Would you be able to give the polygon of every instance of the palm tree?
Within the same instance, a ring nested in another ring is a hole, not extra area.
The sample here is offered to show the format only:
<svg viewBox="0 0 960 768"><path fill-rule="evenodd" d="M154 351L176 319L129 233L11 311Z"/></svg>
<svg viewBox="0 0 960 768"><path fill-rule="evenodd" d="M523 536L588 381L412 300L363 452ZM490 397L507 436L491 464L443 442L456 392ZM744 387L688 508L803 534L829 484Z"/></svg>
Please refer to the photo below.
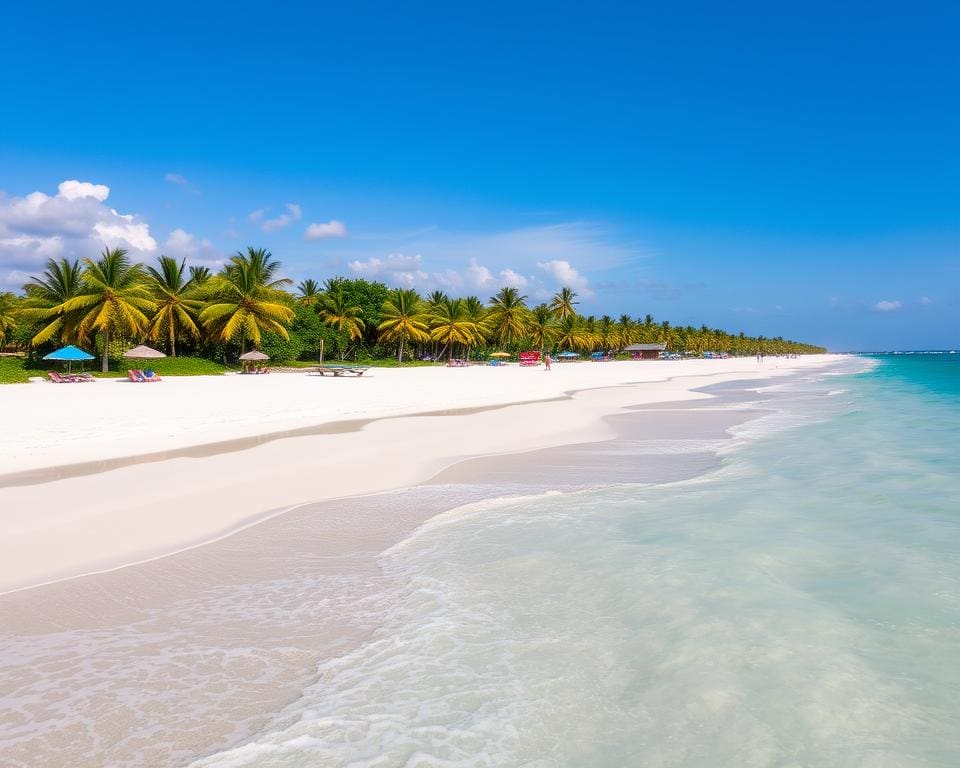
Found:
<svg viewBox="0 0 960 768"><path fill-rule="evenodd" d="M542 302L531 310L528 326L532 345L538 347L542 356L546 346L550 344L556 334L556 324L551 309Z"/></svg>
<svg viewBox="0 0 960 768"><path fill-rule="evenodd" d="M633 343L634 339L635 327L632 318L627 314L622 314L618 319L617 323L618 343L617 345L619 350L622 351L624 347Z"/></svg>
<svg viewBox="0 0 960 768"><path fill-rule="evenodd" d="M467 312L464 299L444 299L432 307L429 317L431 327L430 338L447 346L449 350L448 358L452 360L455 344L471 345L477 341L480 335L480 330L476 323L471 320Z"/></svg>
<svg viewBox="0 0 960 768"><path fill-rule="evenodd" d="M262 332L270 331L285 339L289 338L286 326L293 320L294 311L283 303L284 295L282 289L293 282L288 279L275 277L280 265L267 250L248 247L247 253L237 252L220 273L209 280L211 302L202 311L199 318L205 329L214 341L229 343L240 337L241 354L246 351L247 340L252 341L255 346L260 344Z"/></svg>
<svg viewBox="0 0 960 768"><path fill-rule="evenodd" d="M150 288L157 305L156 311L147 328L148 339L156 340L166 336L170 356L176 358L176 337L185 335L198 340L201 334L196 322L196 317L202 305L201 301L191 296L193 287L191 279L185 277L186 265L184 260L178 264L174 258L161 255L158 259L159 269L147 266L147 272L150 277Z"/></svg>
<svg viewBox="0 0 960 768"><path fill-rule="evenodd" d="M574 300L578 294L569 287L563 287L559 292L555 294L550 304L550 308L556 319L562 321L577 314L575 307L580 303Z"/></svg>
<svg viewBox="0 0 960 768"><path fill-rule="evenodd" d="M488 311L481 300L475 294L464 298L464 311L466 318L475 324L477 328L474 341L467 345L466 354L466 359L470 358L471 351L473 344L481 345L484 342L489 332L487 315Z"/></svg>
<svg viewBox="0 0 960 768"><path fill-rule="evenodd" d="M334 289L319 296L319 315L327 325L342 333L346 334L350 340L356 340L362 337L365 324L361 318L363 310L358 306L350 306L345 296L342 286L338 284Z"/></svg>
<svg viewBox="0 0 960 768"><path fill-rule="evenodd" d="M589 346L590 342L590 334L584 331L582 319L576 315L572 315L559 322L556 333L557 337L557 343L561 348L570 350L583 349Z"/></svg>
<svg viewBox="0 0 960 768"><path fill-rule="evenodd" d="M521 339L526 335L529 315L529 311L526 305L526 296L521 296L515 287L504 287L495 296L490 298L490 307L487 314L488 326L491 337L500 345L508 344L517 339Z"/></svg>
<svg viewBox="0 0 960 768"><path fill-rule="evenodd" d="M402 362L405 342L424 341L429 339L427 319L422 310L420 297L415 290L399 288L392 290L382 309L383 321L378 325L379 339L390 343L399 342L398 361Z"/></svg>
<svg viewBox="0 0 960 768"><path fill-rule="evenodd" d="M311 278L307 278L297 285L298 299L304 305L310 306L318 302L321 296L321 291L317 282Z"/></svg>
<svg viewBox="0 0 960 768"><path fill-rule="evenodd" d="M75 318L66 318L62 311L62 305L69 299L77 295L82 287L82 269L77 261L69 261L64 258L58 261L51 259L47 261L45 269L41 276L34 276L24 287L26 296L19 314L22 319L32 324L43 324L42 328L33 336L30 342L32 346L38 346L56 338L68 344L77 341Z"/></svg>
<svg viewBox="0 0 960 768"><path fill-rule="evenodd" d="M143 265L131 263L124 248L104 249L99 260L85 259L81 289L77 295L66 300L61 306L62 313L75 320L78 334L83 338L98 332L102 338L102 371L107 373L109 361L109 346L111 334L120 333L135 337L143 333L149 324L148 314L154 311L156 307L146 283Z"/></svg>
<svg viewBox="0 0 960 768"><path fill-rule="evenodd" d="M597 331L602 349L607 352L616 346L617 336L617 331L615 323L611 316L605 315L599 319L597 326Z"/></svg>
<svg viewBox="0 0 960 768"><path fill-rule="evenodd" d="M450 298L441 290L435 290L426 296L425 301L429 309L436 308L446 301Z"/></svg>
<svg viewBox="0 0 960 768"><path fill-rule="evenodd" d="M6 345L9 334L15 329L17 320L17 300L13 293L8 292L4 292L0 294L0 351Z"/></svg>
<svg viewBox="0 0 960 768"><path fill-rule="evenodd" d="M193 265L189 267L190 281L191 285L195 288L198 288L202 286L209 280L212 275L210 267Z"/></svg>

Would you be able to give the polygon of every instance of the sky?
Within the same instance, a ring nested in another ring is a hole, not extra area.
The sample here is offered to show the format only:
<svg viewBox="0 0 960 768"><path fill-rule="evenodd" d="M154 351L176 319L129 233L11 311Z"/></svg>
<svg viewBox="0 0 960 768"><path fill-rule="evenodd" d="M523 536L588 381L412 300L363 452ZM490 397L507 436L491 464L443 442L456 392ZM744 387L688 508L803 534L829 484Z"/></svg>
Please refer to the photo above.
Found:
<svg viewBox="0 0 960 768"><path fill-rule="evenodd" d="M819 343L835 350L960 348L960 23L958 4L776 3L371 3L255 4L22 3L5 11L0 44L0 290L16 290L51 257L95 257L105 246L125 248L147 263L161 253L216 267L246 245L268 248L294 281L344 275L486 298L512 284L536 304L565 284L578 291L582 313L640 316Z"/></svg>

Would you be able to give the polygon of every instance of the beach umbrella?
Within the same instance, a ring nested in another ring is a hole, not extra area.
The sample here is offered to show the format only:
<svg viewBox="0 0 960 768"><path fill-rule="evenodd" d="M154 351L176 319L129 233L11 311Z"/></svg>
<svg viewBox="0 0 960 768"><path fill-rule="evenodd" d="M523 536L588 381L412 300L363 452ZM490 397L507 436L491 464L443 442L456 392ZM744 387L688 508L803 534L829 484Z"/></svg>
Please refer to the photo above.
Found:
<svg viewBox="0 0 960 768"><path fill-rule="evenodd" d="M490 357L495 358L509 358L512 356L510 353L502 352L494 352L489 355Z"/></svg>
<svg viewBox="0 0 960 768"><path fill-rule="evenodd" d="M77 361L87 361L95 359L93 355L73 345L68 345L48 354L44 356L43 360L59 361L68 363L68 373L72 368L72 362Z"/></svg>
<svg viewBox="0 0 960 768"><path fill-rule="evenodd" d="M265 361L270 359L269 356L264 353L257 350L253 350L251 351L240 355L239 360L244 361Z"/></svg>
<svg viewBox="0 0 960 768"><path fill-rule="evenodd" d="M166 357L166 354L158 350L149 347L145 345L139 345L123 353L123 358L134 359L156 359Z"/></svg>

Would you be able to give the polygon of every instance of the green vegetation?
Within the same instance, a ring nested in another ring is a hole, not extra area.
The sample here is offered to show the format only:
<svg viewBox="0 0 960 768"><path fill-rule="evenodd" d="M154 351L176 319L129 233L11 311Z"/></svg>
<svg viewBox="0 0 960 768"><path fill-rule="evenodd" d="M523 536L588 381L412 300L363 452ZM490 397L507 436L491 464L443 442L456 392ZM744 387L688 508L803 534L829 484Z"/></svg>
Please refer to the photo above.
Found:
<svg viewBox="0 0 960 768"><path fill-rule="evenodd" d="M637 343L664 343L669 351L697 356L707 351L734 355L819 353L823 348L779 338L751 337L706 327L675 326L646 314L643 318L579 315L576 291L564 287L548 302L531 307L516 288L504 287L485 304L478 296L451 297L438 290L424 298L413 288L390 289L384 284L361 279L331 278L322 285L306 278L291 292L292 281L279 277L281 264L262 248L237 252L218 273L161 255L153 265L134 264L122 249L105 250L98 259L48 261L42 274L30 278L21 296L0 292L0 348L21 351L25 356L0 358L0 382L26 381L51 369L40 358L62 344L76 344L100 356L101 375L115 375L135 365L122 359L123 350L140 343L155 343L170 356L148 363L160 376L215 374L236 366L238 356L252 347L262 349L276 365L309 365L323 353L327 359L351 360L381 366L421 363L458 356L483 357L494 351L518 352L524 350L622 353L626 346Z"/></svg>

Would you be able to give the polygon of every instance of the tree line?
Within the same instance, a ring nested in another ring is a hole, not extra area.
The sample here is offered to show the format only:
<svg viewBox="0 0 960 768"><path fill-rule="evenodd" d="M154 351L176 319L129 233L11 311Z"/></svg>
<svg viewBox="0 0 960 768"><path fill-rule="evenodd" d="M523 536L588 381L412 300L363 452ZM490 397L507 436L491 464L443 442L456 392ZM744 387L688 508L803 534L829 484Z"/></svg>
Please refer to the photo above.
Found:
<svg viewBox="0 0 960 768"><path fill-rule="evenodd" d="M279 277L280 264L267 250L251 248L233 255L218 272L161 255L152 266L133 262L123 249L107 249L96 259L48 261L43 272L29 279L22 296L0 293L0 347L12 345L36 356L64 343L96 348L103 369L132 342L155 343L172 356L182 353L226 361L256 346L278 361L315 358L322 344L333 356L372 359L396 355L397 359L468 357L495 349L514 352L522 349L617 352L634 343L665 343L668 350L681 353L804 354L824 352L824 348L783 339L733 334L709 327L675 326L646 314L643 318L580 315L577 292L565 286L548 302L531 306L516 287L503 287L485 303L478 296L452 297L439 290L423 296L412 288L391 289L381 282L334 277L321 284L307 278L294 287L290 279Z"/></svg>

